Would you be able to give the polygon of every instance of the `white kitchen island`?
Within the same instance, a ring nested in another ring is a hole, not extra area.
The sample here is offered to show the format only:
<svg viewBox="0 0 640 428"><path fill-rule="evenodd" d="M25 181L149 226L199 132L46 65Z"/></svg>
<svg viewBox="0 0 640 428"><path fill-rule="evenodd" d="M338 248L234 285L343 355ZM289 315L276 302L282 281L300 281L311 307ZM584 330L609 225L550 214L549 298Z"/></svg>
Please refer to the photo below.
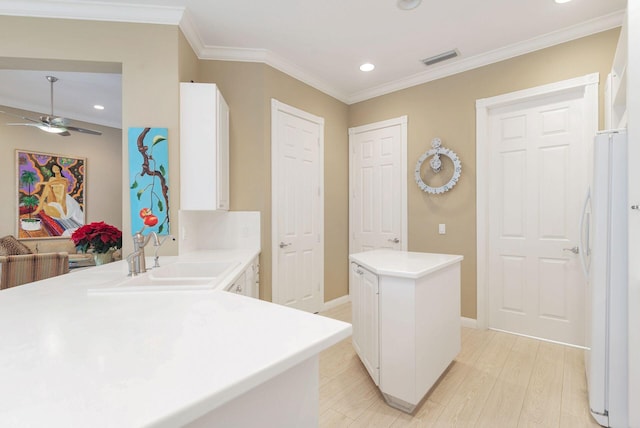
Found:
<svg viewBox="0 0 640 428"><path fill-rule="evenodd" d="M460 263L464 257L455 255L408 252L380 249L350 255L351 267L350 281L353 321L353 345L360 358L389 405L409 413L413 412L422 399L460 351Z"/></svg>
<svg viewBox="0 0 640 428"><path fill-rule="evenodd" d="M117 262L5 290L0 293L0 427L123 427L238 426L285 427L316 426L318 422L318 353L349 336L352 328L349 324L232 293L223 291L256 255L257 251L219 251L199 254L198 260L236 259L239 264L210 289L182 291L135 291L95 293L101 288L112 288L127 277L126 262ZM192 261L194 256L161 257L162 266L185 260Z"/></svg>

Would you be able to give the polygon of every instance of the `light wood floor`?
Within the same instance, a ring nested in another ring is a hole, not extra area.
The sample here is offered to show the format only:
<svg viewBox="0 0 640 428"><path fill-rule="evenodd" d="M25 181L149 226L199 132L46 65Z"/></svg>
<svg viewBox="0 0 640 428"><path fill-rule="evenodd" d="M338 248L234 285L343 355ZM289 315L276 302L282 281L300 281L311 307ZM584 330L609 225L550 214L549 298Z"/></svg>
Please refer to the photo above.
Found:
<svg viewBox="0 0 640 428"><path fill-rule="evenodd" d="M353 349L350 337L320 354L320 427L520 427L580 427L599 427L588 412L587 392L582 350L495 331L462 328L462 350L413 415L408 415L387 405ZM347 303L320 315L351 322L351 305Z"/></svg>

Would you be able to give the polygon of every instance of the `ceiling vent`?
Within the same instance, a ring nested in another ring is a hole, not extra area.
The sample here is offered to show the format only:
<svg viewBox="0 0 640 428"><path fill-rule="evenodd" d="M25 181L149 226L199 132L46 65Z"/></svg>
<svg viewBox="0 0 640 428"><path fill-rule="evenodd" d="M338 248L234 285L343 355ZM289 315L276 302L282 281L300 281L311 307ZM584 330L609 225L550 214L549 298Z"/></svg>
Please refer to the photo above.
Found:
<svg viewBox="0 0 640 428"><path fill-rule="evenodd" d="M459 53L457 49L455 49L421 60L426 66L430 66L440 62L448 60L459 56Z"/></svg>

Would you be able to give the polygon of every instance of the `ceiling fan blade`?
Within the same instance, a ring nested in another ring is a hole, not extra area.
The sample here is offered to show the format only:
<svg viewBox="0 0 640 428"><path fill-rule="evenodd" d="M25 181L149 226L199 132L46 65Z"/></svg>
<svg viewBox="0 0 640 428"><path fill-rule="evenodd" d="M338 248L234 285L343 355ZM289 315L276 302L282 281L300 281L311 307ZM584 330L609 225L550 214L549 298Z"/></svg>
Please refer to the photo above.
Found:
<svg viewBox="0 0 640 428"><path fill-rule="evenodd" d="M5 125L10 126L25 126L38 127L38 123L8 123ZM46 126L45 124L44 126Z"/></svg>
<svg viewBox="0 0 640 428"><path fill-rule="evenodd" d="M94 130L83 128L76 127L72 126L65 126L66 130L74 131L86 134L95 135L102 135L102 132Z"/></svg>
<svg viewBox="0 0 640 428"><path fill-rule="evenodd" d="M35 127L45 132L53 134L57 134L61 136L67 136L72 135L68 131L66 127L57 126L39 122L40 123L8 123L5 125L27 126L31 127Z"/></svg>
<svg viewBox="0 0 640 428"><path fill-rule="evenodd" d="M40 122L42 121L18 115L17 115L13 113L2 111L0 111L0 113L6 114L10 116L11 116L24 120L36 123L42 123Z"/></svg>

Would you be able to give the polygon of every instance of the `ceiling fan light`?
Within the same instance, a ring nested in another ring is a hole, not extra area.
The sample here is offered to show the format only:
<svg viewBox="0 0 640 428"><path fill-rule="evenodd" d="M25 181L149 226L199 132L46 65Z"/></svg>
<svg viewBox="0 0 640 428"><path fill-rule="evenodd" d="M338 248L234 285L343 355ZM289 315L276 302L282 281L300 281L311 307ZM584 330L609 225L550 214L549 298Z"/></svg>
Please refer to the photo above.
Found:
<svg viewBox="0 0 640 428"><path fill-rule="evenodd" d="M35 125L41 130L49 133L58 134L63 133L67 131L65 128L59 127L55 127L43 125Z"/></svg>
<svg viewBox="0 0 640 428"><path fill-rule="evenodd" d="M402 10L411 10L416 8L420 5L421 1L422 0L397 0L397 7Z"/></svg>

